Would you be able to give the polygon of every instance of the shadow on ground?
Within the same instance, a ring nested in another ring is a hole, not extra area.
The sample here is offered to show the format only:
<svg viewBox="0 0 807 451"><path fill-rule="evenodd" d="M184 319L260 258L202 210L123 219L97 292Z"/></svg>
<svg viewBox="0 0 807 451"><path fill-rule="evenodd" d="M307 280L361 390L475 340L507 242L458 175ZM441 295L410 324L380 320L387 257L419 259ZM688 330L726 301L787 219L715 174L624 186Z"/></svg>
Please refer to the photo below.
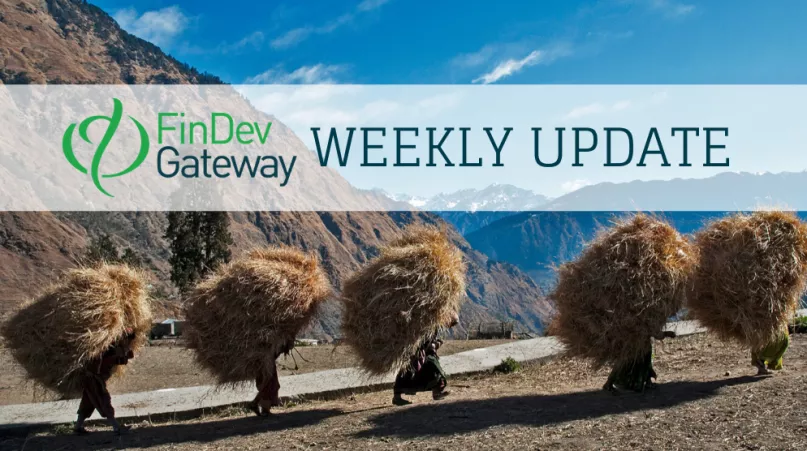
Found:
<svg viewBox="0 0 807 451"><path fill-rule="evenodd" d="M86 436L61 435L51 436L33 436L26 439L12 440L6 442L0 441L0 449L22 449L23 445L25 450L70 450L128 448L142 448L190 442L198 443L202 448L204 443L236 437L253 435L267 432L299 428L314 425L328 418L344 414L341 410L331 409L322 410L305 410L276 414L266 418L252 416L197 423L185 423L158 425L134 429L123 436L116 436L107 430L92 433Z"/></svg>
<svg viewBox="0 0 807 451"><path fill-rule="evenodd" d="M754 382L761 379L752 377L738 377L719 381L697 382L672 382L661 385L656 389L644 394L628 393L612 394L601 390L560 394L495 398L420 405L397 410L370 418L371 429L357 433L358 438L386 437L413 438L427 436L446 436L473 432L504 425L542 426L651 409L662 409L715 396L724 387Z"/></svg>

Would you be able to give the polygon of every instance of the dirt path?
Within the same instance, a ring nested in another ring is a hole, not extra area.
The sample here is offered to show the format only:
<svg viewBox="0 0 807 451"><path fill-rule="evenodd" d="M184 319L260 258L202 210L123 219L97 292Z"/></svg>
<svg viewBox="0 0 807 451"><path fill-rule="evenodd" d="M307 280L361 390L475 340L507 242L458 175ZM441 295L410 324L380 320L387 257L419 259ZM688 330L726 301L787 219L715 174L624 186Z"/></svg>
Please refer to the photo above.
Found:
<svg viewBox="0 0 807 451"><path fill-rule="evenodd" d="M608 449L806 449L807 440L807 337L796 336L786 358L786 369L772 378L755 378L746 351L736 346L719 343L703 335L669 341L657 348L657 366L661 387L644 395L629 394L611 395L598 390L606 375L604 371L595 372L579 361L557 361L509 375L483 375L451 381L454 388L450 400L434 402L426 395L418 395L413 406L395 409L389 405L390 393L372 393L334 401L312 402L280 409L269 419L253 418L237 410L188 422L155 424L139 423L129 434L117 439L104 429L88 437L75 437L52 432L0 442L3 449L61 449L65 450L122 448L188 450L258 449Z"/></svg>
<svg viewBox="0 0 807 451"><path fill-rule="evenodd" d="M160 345L145 348L143 353L128 365L126 377L111 381L110 392L115 394L214 384L215 380L195 364L192 351L187 350L180 342L172 346L170 340L163 340ZM356 366L357 362L348 345L337 346L323 345L297 348L293 353L293 357L281 357L278 361L278 368L282 376ZM39 391L26 380L24 370L16 364L7 349L0 347L0 405L19 404L49 400L49 394ZM448 355L473 349L493 346L504 343L510 340L454 340L446 342L441 351L441 355Z"/></svg>

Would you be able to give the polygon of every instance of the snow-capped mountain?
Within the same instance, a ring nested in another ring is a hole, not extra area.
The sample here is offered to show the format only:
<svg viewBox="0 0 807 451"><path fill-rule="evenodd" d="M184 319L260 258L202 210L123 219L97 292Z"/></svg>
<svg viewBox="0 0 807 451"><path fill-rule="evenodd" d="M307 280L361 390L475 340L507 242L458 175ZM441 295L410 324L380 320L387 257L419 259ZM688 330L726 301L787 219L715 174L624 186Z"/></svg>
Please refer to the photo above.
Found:
<svg viewBox="0 0 807 451"><path fill-rule="evenodd" d="M510 212L534 210L547 203L550 199L544 196L525 189L506 184L493 184L483 189L466 189L448 193L441 193L430 198L421 197L402 194L391 194L377 190L394 201L406 202L416 208L427 211L461 211L466 212L489 211L506 211Z"/></svg>
<svg viewBox="0 0 807 451"><path fill-rule="evenodd" d="M512 185L504 184L493 184L483 189L467 189L449 193L441 193L429 199L423 208L430 211L464 211L468 212L487 211L518 211L533 210L550 201L547 197Z"/></svg>
<svg viewBox="0 0 807 451"><path fill-rule="evenodd" d="M454 225L463 234L469 233L491 223L520 211L529 211L538 209L551 199L528 190L505 184L494 184L482 189L467 189L449 193L441 193L430 198L421 197L402 194L390 194L380 190L375 190L379 195L383 195L394 201L407 203L413 207L421 210L435 212Z"/></svg>

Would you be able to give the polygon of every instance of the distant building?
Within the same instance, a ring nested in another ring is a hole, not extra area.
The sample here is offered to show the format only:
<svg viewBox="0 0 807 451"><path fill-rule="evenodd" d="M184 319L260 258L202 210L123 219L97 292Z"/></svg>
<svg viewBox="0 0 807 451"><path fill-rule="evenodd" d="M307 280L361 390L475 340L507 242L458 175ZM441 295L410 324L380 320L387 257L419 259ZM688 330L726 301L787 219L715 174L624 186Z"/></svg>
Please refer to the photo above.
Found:
<svg viewBox="0 0 807 451"><path fill-rule="evenodd" d="M182 335L185 324L185 321L173 319L168 319L158 323L154 323L150 335L150 339L160 339L166 337L178 337Z"/></svg>
<svg viewBox="0 0 807 451"><path fill-rule="evenodd" d="M497 322L480 322L475 330L470 331L471 338L478 339L515 339L514 328L514 322L507 322L499 321Z"/></svg>
<svg viewBox="0 0 807 451"><path fill-rule="evenodd" d="M298 346L315 346L319 345L319 341L315 339L306 339L302 338L304 339L296 339L295 341L295 345Z"/></svg>

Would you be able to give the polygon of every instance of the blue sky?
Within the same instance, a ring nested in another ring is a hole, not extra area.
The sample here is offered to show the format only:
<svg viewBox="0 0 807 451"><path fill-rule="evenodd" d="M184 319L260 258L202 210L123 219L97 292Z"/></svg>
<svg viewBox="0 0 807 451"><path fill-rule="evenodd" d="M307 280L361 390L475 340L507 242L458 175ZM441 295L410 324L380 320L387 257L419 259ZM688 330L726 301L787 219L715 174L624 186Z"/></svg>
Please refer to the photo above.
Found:
<svg viewBox="0 0 807 451"><path fill-rule="evenodd" d="M155 43L179 59L233 83L313 83L326 82L367 84L504 83L648 83L673 84L722 83L807 83L807 59L801 58L807 45L807 2L796 0L765 2L745 0L728 1L664 0L513 1L488 2L448 0L356 0L352 1L302 0L276 2L159 0L138 1L90 0L114 16L126 30Z"/></svg>

